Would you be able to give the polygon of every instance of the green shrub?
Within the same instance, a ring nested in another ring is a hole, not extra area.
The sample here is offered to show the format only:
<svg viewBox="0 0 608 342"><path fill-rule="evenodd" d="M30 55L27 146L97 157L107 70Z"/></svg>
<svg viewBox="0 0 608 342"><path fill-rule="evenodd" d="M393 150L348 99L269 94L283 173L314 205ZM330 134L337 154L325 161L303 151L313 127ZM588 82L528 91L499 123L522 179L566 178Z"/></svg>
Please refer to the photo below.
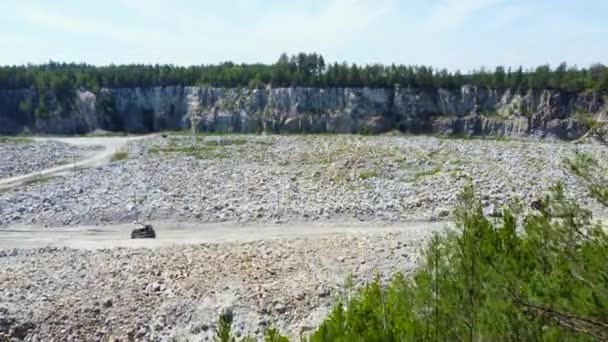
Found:
<svg viewBox="0 0 608 342"><path fill-rule="evenodd" d="M287 342L289 341L286 337L281 335L278 330L273 328L270 328L265 331L264 342Z"/></svg>
<svg viewBox="0 0 608 342"><path fill-rule="evenodd" d="M256 341L256 339L252 337L248 336L238 339L232 335L233 312L228 309L223 311L220 315L218 327L216 331L215 338L214 340L217 342L249 342ZM265 342L288 342L288 339L280 334L276 329L272 328L268 328L265 332L264 339Z"/></svg>
<svg viewBox="0 0 608 342"><path fill-rule="evenodd" d="M370 169L372 170L368 170L361 173L360 176L361 179L364 180L377 177L378 175L378 171L375 169Z"/></svg>
<svg viewBox="0 0 608 342"><path fill-rule="evenodd" d="M434 236L427 249L421 266L409 279L398 273L385 288L378 280L361 288L347 306L338 304L316 333L311 337L311 341L355 341L452 340L485 341L508 340L552 341L573 340L587 341L608 339L608 238L600 226L591 223L589 213L564 198L563 189L557 187L551 196L545 198L540 212L524 216L522 232L517 229L517 215L505 209L501 221L493 222L483 215L480 204L470 187L464 191L456 216L457 230Z"/></svg>
<svg viewBox="0 0 608 342"><path fill-rule="evenodd" d="M597 160L593 159L590 155L582 153L577 153L574 160L567 160L567 168L575 175L581 179L587 186L592 196L593 197L604 206L608 207L608 171L601 167Z"/></svg>
<svg viewBox="0 0 608 342"><path fill-rule="evenodd" d="M215 341L220 342L228 342L235 341L235 338L232 336L231 327L233 319L233 315L231 311L223 311L220 316L218 328L215 337Z"/></svg>
<svg viewBox="0 0 608 342"><path fill-rule="evenodd" d="M550 193L535 203L534 209L526 213L518 206L503 209L501 218L488 218L483 213L481 202L470 185L464 189L454 210L455 228L433 236L424 252L421 265L409 277L397 273L388 284L382 284L380 277L352 292L352 280L346 282L345 287L348 291L334 307L330 314L309 339L313 342L340 341L608 341L608 236L604 226L592 220L592 214L567 198L562 185L556 185ZM587 185L592 195L601 203L608 206L608 174L596 160L582 154L567 163L568 168ZM265 341L284 341L283 337L276 339L267 337Z"/></svg>
<svg viewBox="0 0 608 342"><path fill-rule="evenodd" d="M154 145L154 146L148 148L147 153L152 154L159 154L161 150L159 146L158 145Z"/></svg>
<svg viewBox="0 0 608 342"><path fill-rule="evenodd" d="M42 105L35 109L35 116L38 118L44 119L52 117L51 116L51 114L45 106Z"/></svg>
<svg viewBox="0 0 608 342"><path fill-rule="evenodd" d="M539 204L536 211L525 215L516 209L504 209L500 220L492 220L484 216L479 199L475 197L472 187L467 187L462 194L455 212L456 229L433 237L424 254L424 261L410 278L397 273L387 287L378 280L361 288L347 305L339 303L313 336L310 341L401 341L405 340L480 341L587 341L608 340L608 236L601 225L592 221L591 213L566 198L563 188L558 185ZM580 155L568 163L570 169L587 183L592 193L601 203L608 204L608 182L597 162L584 155Z"/></svg>
<svg viewBox="0 0 608 342"><path fill-rule="evenodd" d="M414 179L412 179L416 182L424 178L433 176L439 174L442 170L443 166L442 165L438 165L431 169L418 172L414 175Z"/></svg>
<svg viewBox="0 0 608 342"><path fill-rule="evenodd" d="M264 84L261 80L256 78L257 79L253 79L249 80L248 84L248 88L251 89L264 89Z"/></svg>
<svg viewBox="0 0 608 342"><path fill-rule="evenodd" d="M29 100L23 100L19 102L18 107L18 108L21 113L28 114L31 112L33 107L32 104Z"/></svg>
<svg viewBox="0 0 608 342"><path fill-rule="evenodd" d="M112 157L111 160L113 162L118 161L122 161L128 159L129 155L128 152L121 151L119 152L115 152Z"/></svg>

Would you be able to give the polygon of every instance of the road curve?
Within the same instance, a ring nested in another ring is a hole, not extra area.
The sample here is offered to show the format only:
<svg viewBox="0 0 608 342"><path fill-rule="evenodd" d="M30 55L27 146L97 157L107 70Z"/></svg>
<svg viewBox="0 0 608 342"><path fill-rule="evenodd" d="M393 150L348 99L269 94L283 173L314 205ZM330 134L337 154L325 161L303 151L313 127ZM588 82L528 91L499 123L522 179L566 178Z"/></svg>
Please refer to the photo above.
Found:
<svg viewBox="0 0 608 342"><path fill-rule="evenodd" d="M61 165L28 174L16 176L0 179L0 190L11 188L41 177L52 177L59 176L72 171L77 168L91 167L101 165L110 161L114 153L120 150L126 146L128 142L149 137L150 135L145 136L119 137L36 137L32 140L41 141L52 140L75 145L84 146L102 146L104 149L94 151L85 158L73 163Z"/></svg>

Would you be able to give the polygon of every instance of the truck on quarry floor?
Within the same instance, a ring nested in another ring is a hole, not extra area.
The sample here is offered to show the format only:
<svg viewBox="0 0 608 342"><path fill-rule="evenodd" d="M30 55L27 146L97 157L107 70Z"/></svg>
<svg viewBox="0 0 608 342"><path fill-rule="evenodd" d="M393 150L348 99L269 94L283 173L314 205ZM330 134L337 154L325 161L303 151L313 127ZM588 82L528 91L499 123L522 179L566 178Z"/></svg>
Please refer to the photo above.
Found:
<svg viewBox="0 0 608 342"><path fill-rule="evenodd" d="M156 234L151 224L139 224L142 226L138 228L135 228L131 233L131 239L138 239L149 238L153 239L156 238Z"/></svg>

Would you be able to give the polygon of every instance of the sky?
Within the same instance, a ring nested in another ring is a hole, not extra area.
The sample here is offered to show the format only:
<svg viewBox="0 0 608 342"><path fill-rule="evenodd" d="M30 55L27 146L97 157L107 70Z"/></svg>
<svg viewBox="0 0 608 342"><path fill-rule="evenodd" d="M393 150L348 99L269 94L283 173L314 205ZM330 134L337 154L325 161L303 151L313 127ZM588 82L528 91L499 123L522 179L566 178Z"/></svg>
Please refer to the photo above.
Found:
<svg viewBox="0 0 608 342"><path fill-rule="evenodd" d="M241 0L113 0L93 1L71 0L0 0L0 64L7 65L46 62L50 60L65 62L84 62L97 65L133 63L188 65L213 64L224 61L243 63L274 63L281 53L316 52L322 54L327 62L342 62L423 65L464 71L500 65L529 67L544 64L555 66L563 61L571 65L586 66L598 62L608 65L608 0Z"/></svg>

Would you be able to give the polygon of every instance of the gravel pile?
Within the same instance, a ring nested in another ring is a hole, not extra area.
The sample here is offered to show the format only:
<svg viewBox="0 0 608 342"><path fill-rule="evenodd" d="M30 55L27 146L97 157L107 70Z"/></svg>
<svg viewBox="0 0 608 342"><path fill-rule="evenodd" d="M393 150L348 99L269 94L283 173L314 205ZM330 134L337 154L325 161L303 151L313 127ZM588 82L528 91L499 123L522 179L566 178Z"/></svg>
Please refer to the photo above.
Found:
<svg viewBox="0 0 608 342"><path fill-rule="evenodd" d="M400 271L406 274L418 263L419 245L432 233L428 228L403 232L388 232L372 234L342 235L304 239L276 240L242 243L208 244L150 249L77 250L62 248L0 251L0 342L10 337L39 341L103 341L128 340L165 341L203 341L211 340L221 310L231 310L235 317L234 329L237 336L260 336L266 327L275 326L294 337L320 323L339 296L345 296L343 285L347 276L351 274L355 283L372 281L377 272L385 283L391 274Z"/></svg>
<svg viewBox="0 0 608 342"><path fill-rule="evenodd" d="M604 162L608 160L608 150L599 145L578 145L560 142L474 140L455 140L423 137L383 136L339 136L245 136L205 137L192 146L189 137L174 136L134 142L129 147L129 159L38 184L31 184L0 194L0 228L16 223L55 226L123 223L133 221L137 212L141 220L163 220L193 222L272 222L279 220L286 222L348 220L394 222L416 220L437 220L448 216L458 194L469 179L473 180L489 213L515 198L529 203L558 181L564 182L570 194L599 214L604 215L579 181L563 169L563 161L578 150L588 152Z"/></svg>
<svg viewBox="0 0 608 342"><path fill-rule="evenodd" d="M36 172L48 168L72 162L80 159L92 151L96 149L96 147L77 146L55 141L40 141L16 140L7 140L0 142L0 179L15 176Z"/></svg>

